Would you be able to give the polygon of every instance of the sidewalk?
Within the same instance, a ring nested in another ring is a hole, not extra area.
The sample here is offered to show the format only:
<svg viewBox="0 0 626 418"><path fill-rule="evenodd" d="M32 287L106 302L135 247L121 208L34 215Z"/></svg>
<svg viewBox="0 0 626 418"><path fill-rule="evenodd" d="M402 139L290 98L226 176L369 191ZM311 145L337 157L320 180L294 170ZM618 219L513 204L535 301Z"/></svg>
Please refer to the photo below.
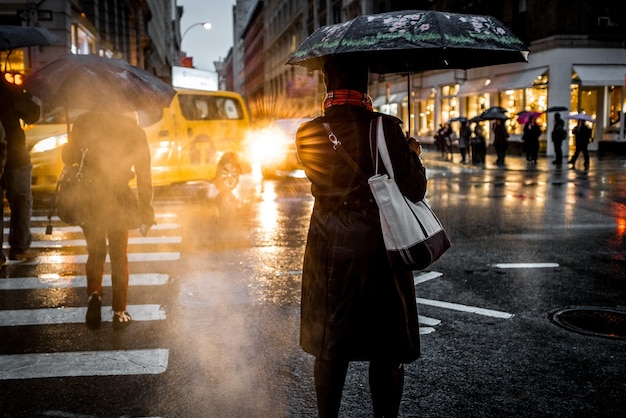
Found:
<svg viewBox="0 0 626 418"><path fill-rule="evenodd" d="M552 164L553 158L545 155L540 155L536 164L527 164L525 155L507 155L505 161L505 166L500 167L495 164L496 156L492 153L487 153L485 166L478 166L470 164L462 164L460 153L453 154L453 161L446 161L438 150L424 148L421 157L427 169L432 168L442 169L463 168L481 170L515 171L534 172L560 172L571 171L585 173L583 168L584 162L582 155L579 156L576 166L576 169L572 169L570 165L566 163L568 159L564 157L564 162L560 167ZM626 156L611 154L599 154L596 152L590 152L590 168L586 172L592 174L595 172L617 172L621 171L626 173Z"/></svg>

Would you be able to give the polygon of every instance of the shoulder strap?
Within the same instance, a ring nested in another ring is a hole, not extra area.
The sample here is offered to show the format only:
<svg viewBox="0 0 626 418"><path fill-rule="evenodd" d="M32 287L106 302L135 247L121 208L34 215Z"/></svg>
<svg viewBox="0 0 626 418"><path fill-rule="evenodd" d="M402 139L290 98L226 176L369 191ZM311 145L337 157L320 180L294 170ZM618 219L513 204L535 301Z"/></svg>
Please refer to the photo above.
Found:
<svg viewBox="0 0 626 418"><path fill-rule="evenodd" d="M377 151L381 158L385 167L390 178L394 178L393 168L390 157L386 142L382 120L382 116L379 116L376 121L377 126L376 133L376 137Z"/></svg>
<svg viewBox="0 0 626 418"><path fill-rule="evenodd" d="M333 149L335 149L343 159L347 162L350 167L366 181L368 180L370 176L366 174L364 170L354 161L341 145L342 145L339 139L335 135L332 131L328 123L322 123L328 135L328 139L333 145Z"/></svg>

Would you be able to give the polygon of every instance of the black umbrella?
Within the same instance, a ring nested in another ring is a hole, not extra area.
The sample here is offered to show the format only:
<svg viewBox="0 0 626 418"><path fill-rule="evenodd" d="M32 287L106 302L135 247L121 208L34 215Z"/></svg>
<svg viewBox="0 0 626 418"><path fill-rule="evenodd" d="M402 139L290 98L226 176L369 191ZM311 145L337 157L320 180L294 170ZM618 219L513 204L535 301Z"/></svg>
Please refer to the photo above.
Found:
<svg viewBox="0 0 626 418"><path fill-rule="evenodd" d="M43 104L49 108L59 106L96 111L125 112L157 107L167 107L176 93L172 87L154 75L123 60L105 58L94 55L78 55L68 54L34 71L26 79L24 85L28 91L42 100Z"/></svg>
<svg viewBox="0 0 626 418"><path fill-rule="evenodd" d="M489 108L482 113L481 112L480 118L483 120L493 120L498 119L505 120L509 118L505 113L507 113L507 111L503 108L499 106L495 106Z"/></svg>
<svg viewBox="0 0 626 418"><path fill-rule="evenodd" d="M519 38L514 35L498 20L490 16L472 15L433 11L407 10L359 16L347 22L318 28L296 50L288 60L288 64L303 66L312 70L321 69L327 59L338 54L354 54L366 60L372 73L386 73L443 69L464 69L515 62L526 62L529 51Z"/></svg>
<svg viewBox="0 0 626 418"><path fill-rule="evenodd" d="M0 50L11 50L17 48L33 46L48 46L54 44L59 44L63 42L60 39L46 28L27 26L20 26L0 25Z"/></svg>
<svg viewBox="0 0 626 418"><path fill-rule="evenodd" d="M563 106L551 106L553 107L549 107L544 111L547 112L556 112L567 111L568 109L567 107Z"/></svg>
<svg viewBox="0 0 626 418"><path fill-rule="evenodd" d="M468 122L468 121L467 117L466 117L458 116L460 117L455 117L450 119L449 122Z"/></svg>

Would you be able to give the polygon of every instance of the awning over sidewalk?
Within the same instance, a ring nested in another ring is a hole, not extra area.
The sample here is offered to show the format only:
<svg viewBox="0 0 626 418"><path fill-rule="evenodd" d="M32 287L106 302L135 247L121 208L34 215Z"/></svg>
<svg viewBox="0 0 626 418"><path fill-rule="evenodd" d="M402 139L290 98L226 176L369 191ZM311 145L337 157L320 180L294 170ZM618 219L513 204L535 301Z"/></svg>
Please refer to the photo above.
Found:
<svg viewBox="0 0 626 418"><path fill-rule="evenodd" d="M487 78L480 78L482 79L471 80L467 80L462 83L459 88L458 96L468 96L477 95L485 92L486 84L488 80Z"/></svg>
<svg viewBox="0 0 626 418"><path fill-rule="evenodd" d="M620 86L624 85L626 76L626 65L574 65L573 68L578 75L583 86Z"/></svg>
<svg viewBox="0 0 626 418"><path fill-rule="evenodd" d="M548 70L548 67L540 67L537 68L521 72L514 73L498 76L487 86L482 90L485 92L493 92L526 88L532 87L534 81Z"/></svg>

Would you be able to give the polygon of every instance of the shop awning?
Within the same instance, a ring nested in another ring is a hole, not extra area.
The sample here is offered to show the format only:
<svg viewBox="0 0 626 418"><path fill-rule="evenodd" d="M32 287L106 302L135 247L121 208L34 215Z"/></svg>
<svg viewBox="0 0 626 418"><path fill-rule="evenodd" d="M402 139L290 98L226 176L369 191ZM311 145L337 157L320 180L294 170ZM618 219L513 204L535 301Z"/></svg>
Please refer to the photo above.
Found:
<svg viewBox="0 0 626 418"><path fill-rule="evenodd" d="M548 67L540 67L534 69L498 76L487 86L482 90L485 92L493 92L526 88L530 88L533 84L534 80L544 74L548 69Z"/></svg>
<svg viewBox="0 0 626 418"><path fill-rule="evenodd" d="M402 103L408 95L408 93L406 92L402 92L396 94L392 101L394 103Z"/></svg>
<svg viewBox="0 0 626 418"><path fill-rule="evenodd" d="M476 95L480 94L484 92L485 85L488 80L486 77L481 79L471 80L467 80L462 83L459 88L458 96L467 96Z"/></svg>
<svg viewBox="0 0 626 418"><path fill-rule="evenodd" d="M624 85L626 76L626 65L574 65L573 68L578 75L583 86L620 86Z"/></svg>
<svg viewBox="0 0 626 418"><path fill-rule="evenodd" d="M382 95L377 97L377 98L373 100L372 105L377 108L388 103L387 101L387 97L386 95ZM393 103L396 95L392 93L389 97L389 103Z"/></svg>

